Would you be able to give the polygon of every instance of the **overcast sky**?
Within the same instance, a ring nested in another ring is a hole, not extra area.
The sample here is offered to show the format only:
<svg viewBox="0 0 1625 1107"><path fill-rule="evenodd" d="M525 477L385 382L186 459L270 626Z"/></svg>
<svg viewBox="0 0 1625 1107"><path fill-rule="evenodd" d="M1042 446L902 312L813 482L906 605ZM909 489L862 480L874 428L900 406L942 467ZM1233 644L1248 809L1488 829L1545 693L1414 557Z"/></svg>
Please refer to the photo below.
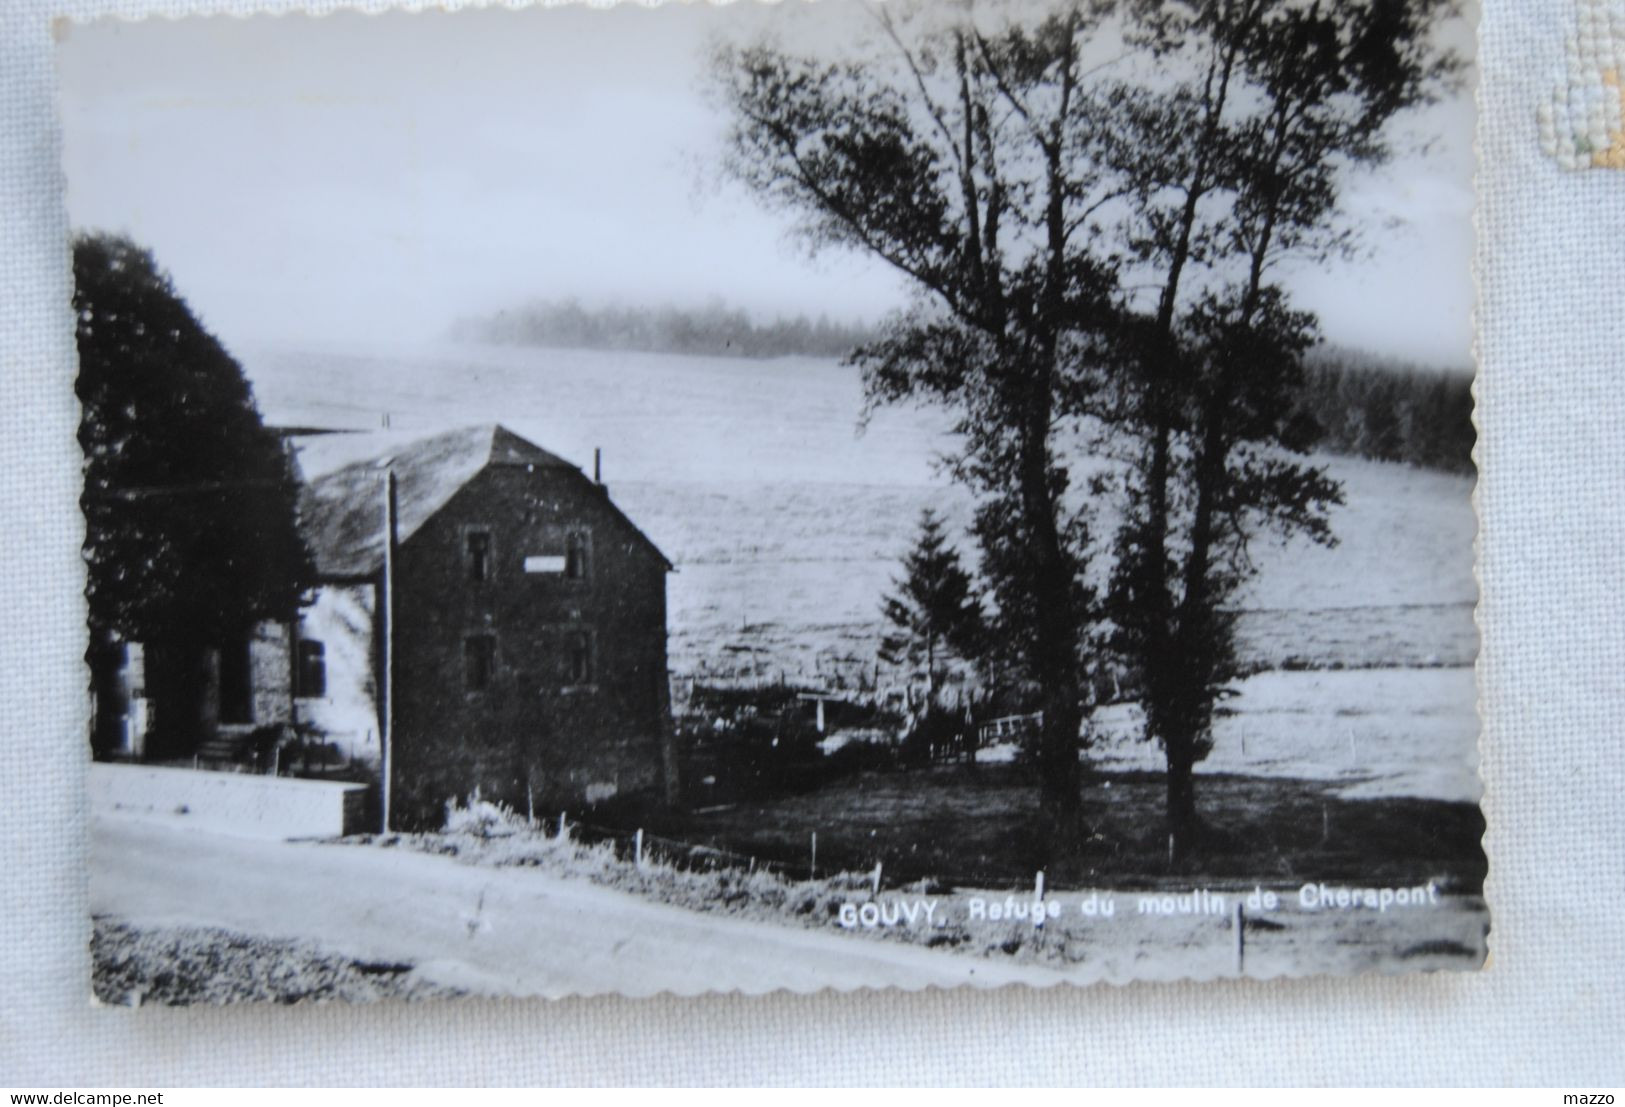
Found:
<svg viewBox="0 0 1625 1107"><path fill-rule="evenodd" d="M803 313L869 321L904 301L904 285L883 266L858 256L805 255L783 215L770 213L713 169L724 121L701 96L705 44L719 29L789 23L789 42L829 32L831 8L697 5L606 10L565 8L475 12L98 23L74 28L59 50L69 215L75 227L124 231L152 249L205 322L228 344L391 343L439 339L454 319L539 298L694 306L715 297L764 317ZM1464 366L1470 363L1472 104L1466 93L1413 123L1414 132L1436 137L1428 155L1407 157L1348 190L1349 205L1372 220L1371 257L1289 277L1304 307L1318 311L1331 341L1425 362Z"/></svg>

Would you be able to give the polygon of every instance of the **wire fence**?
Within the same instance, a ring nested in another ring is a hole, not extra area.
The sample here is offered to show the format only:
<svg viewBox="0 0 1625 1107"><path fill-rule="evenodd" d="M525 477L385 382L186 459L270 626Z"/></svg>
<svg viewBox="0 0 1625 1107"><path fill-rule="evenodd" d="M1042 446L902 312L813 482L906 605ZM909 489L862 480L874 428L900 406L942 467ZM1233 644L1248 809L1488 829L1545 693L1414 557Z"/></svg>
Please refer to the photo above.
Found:
<svg viewBox="0 0 1625 1107"><path fill-rule="evenodd" d="M1005 893L1025 893L1044 884L1043 871L1017 876L1006 870L956 871L881 852L865 854L811 830L804 850L775 843L750 852L710 843L697 843L636 828L614 827L570 818L561 812L553 826L538 827L584 845L610 844L617 859L638 865L657 860L681 871L710 872L725 870L768 873L790 882L847 878L854 887L867 887L875 896L885 889L919 888L939 895L963 888Z"/></svg>
<svg viewBox="0 0 1625 1107"><path fill-rule="evenodd" d="M942 896L958 891L985 893L981 915L971 911L962 922L1010 923L1036 934L1043 925L1064 918L1085 920L1083 926L1107 919L1182 920L1195 928L1196 948L1223 950L1229 972L1242 976L1256 952L1283 949L1343 917L1337 914L1295 914L1281 907L1288 897L1265 892L1255 881L1218 881L1200 889L1136 888L1117 882L1082 889L1048 885L1043 871L1018 879L1009 874L935 872L927 877L912 875L902 863L893 868L878 856L871 865L853 864L851 852L827 863L818 853L817 836L810 832L805 860L693 842L673 836L573 819L563 811L554 819L530 821L532 828L556 842L609 847L616 860L644 871L661 865L693 874L729 871L768 874L790 883L819 880L825 893L833 893L858 910L856 926L882 925L888 904L879 898L885 890ZM1448 935L1419 942L1413 932L1367 928L1336 940L1342 946L1357 946L1404 959L1413 956L1474 957L1473 943ZM1120 910L1091 910L1089 903L1099 898L1127 897ZM1062 909L1055 897L1067 893L1089 892ZM1072 942L1079 933L1062 926L1057 941ZM750 889L718 889L719 896L752 895Z"/></svg>
<svg viewBox="0 0 1625 1107"><path fill-rule="evenodd" d="M641 828L631 830L572 820L561 814L559 834L568 834L573 840L589 845L610 843L618 859L635 863L658 860L684 871L708 872L729 869L770 873L788 880L816 879L812 861L799 864L765 855L742 852L714 845L695 843L648 832Z"/></svg>

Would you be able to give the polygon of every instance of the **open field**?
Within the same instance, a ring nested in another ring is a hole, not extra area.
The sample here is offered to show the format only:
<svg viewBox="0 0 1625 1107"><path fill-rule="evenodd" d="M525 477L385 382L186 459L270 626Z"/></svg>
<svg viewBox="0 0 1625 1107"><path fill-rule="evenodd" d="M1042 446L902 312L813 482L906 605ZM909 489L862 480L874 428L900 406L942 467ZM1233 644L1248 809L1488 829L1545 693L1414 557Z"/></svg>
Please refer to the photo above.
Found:
<svg viewBox="0 0 1625 1107"><path fill-rule="evenodd" d="M1480 844L1485 824L1475 804L1409 798L1351 799L1321 782L1208 774L1198 784L1198 808L1213 830L1203 854L1171 868L1166 853L1163 776L1148 772L1089 773L1083 803L1095 836L1075 851L1060 852L1033 824L1038 805L1036 782L1016 766L944 766L926 770L865 772L804 794L709 809L650 822L653 829L681 840L753 855L805 876L810 862L810 835L817 832L820 869L868 871L879 860L892 881L928 880L946 887L1015 888L1031 884L1032 873L1043 870L1051 887L1176 887L1197 879L1230 882L1323 880L1402 885L1437 879L1460 891L1477 892L1486 870Z"/></svg>
<svg viewBox="0 0 1625 1107"><path fill-rule="evenodd" d="M803 679L834 671L853 673L873 663L881 632L880 606L910 545L921 509L930 505L961 530L970 522L970 503L962 489L933 485L713 484L632 481L610 487L616 502L656 540L679 567L669 582L672 669L680 676L721 668ZM1250 667L1470 666L1477 650L1471 575L1472 516L1466 479L1349 459L1328 459L1327 464L1344 482L1349 503L1337 513L1341 545L1328 551L1303 542L1260 545L1260 575L1245 597L1240 629L1242 655Z"/></svg>
<svg viewBox="0 0 1625 1107"><path fill-rule="evenodd" d="M1309 779L1329 784L1340 797L1406 796L1434 798L1476 804L1482 792L1478 769L1474 674L1470 668L1385 668L1336 671L1274 671L1259 673L1238 683L1237 695L1225 702L1214 727L1212 754L1197 766L1197 773ZM1097 711L1094 738L1085 758L1101 770L1150 772L1162 769L1161 751L1143 738L1143 721L1137 708L1115 704Z"/></svg>

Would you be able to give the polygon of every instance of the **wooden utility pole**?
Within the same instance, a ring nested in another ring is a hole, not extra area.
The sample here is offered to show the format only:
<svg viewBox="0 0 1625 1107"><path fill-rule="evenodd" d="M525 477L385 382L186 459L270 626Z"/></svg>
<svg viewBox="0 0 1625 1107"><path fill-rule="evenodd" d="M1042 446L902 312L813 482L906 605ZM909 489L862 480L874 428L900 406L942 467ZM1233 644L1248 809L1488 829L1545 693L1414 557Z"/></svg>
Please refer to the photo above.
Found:
<svg viewBox="0 0 1625 1107"><path fill-rule="evenodd" d="M389 833L391 817L393 717L393 679L394 567L397 533L397 498L396 477L391 467L386 469L384 485L384 533L379 616L382 627L380 646L383 655L380 669L382 678L380 776L381 833Z"/></svg>

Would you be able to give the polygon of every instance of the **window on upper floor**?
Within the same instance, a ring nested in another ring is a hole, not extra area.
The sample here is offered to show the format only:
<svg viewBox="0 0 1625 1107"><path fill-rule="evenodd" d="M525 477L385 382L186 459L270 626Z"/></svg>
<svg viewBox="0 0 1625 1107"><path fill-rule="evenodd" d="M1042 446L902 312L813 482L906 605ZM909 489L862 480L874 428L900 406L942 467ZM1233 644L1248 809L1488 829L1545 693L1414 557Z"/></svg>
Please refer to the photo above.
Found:
<svg viewBox="0 0 1625 1107"><path fill-rule="evenodd" d="M465 562L468 580L475 583L484 582L490 578L492 566L491 559L491 536L489 530L471 530L465 533Z"/></svg>
<svg viewBox="0 0 1625 1107"><path fill-rule="evenodd" d="M587 535L582 532L570 532L566 539L565 576L573 580L587 580L590 576L590 546Z"/></svg>

